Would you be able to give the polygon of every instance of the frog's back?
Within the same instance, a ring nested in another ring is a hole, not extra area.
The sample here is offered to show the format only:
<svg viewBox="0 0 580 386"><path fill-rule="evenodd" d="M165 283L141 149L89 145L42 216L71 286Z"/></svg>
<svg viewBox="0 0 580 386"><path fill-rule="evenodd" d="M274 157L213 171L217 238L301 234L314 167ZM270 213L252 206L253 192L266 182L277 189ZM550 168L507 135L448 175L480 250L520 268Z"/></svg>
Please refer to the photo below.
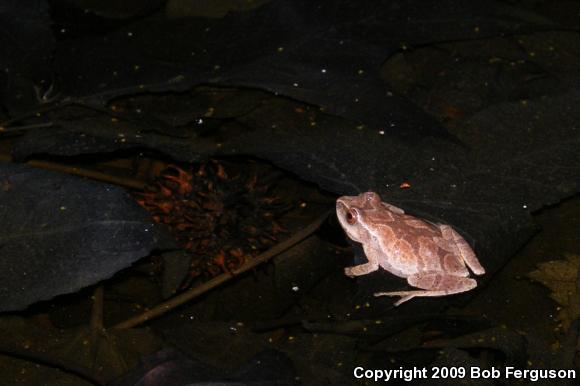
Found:
<svg viewBox="0 0 580 386"><path fill-rule="evenodd" d="M412 216L404 214L391 213L393 221L379 225L379 242L384 253L380 265L385 269L398 276L405 277L421 272L441 272L445 270L445 266L451 264L461 271L462 261L445 250L441 248L442 235L439 227L435 225Z"/></svg>

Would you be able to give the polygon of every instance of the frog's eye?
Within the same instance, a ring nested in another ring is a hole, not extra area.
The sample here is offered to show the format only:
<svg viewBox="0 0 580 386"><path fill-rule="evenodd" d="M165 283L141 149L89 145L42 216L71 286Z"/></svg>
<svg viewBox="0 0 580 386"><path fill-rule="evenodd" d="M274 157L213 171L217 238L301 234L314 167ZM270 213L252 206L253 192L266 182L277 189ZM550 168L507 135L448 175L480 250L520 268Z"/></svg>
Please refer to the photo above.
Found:
<svg viewBox="0 0 580 386"><path fill-rule="evenodd" d="M355 224L357 222L358 214L356 210L355 209L351 209L345 214L346 220L346 222L351 225Z"/></svg>

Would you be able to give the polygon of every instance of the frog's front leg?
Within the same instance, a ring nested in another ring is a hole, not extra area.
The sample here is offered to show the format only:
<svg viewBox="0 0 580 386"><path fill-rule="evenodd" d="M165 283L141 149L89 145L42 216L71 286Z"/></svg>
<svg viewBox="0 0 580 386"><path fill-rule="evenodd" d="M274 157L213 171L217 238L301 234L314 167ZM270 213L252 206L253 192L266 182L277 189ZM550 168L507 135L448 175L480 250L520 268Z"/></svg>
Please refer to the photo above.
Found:
<svg viewBox="0 0 580 386"><path fill-rule="evenodd" d="M379 267L380 255L381 255L380 251L370 247L366 243L363 247L366 256L369 262L355 266L345 268L345 275L351 277L364 275L376 271Z"/></svg>
<svg viewBox="0 0 580 386"><path fill-rule="evenodd" d="M397 306L415 297L433 297L450 295L468 291L476 287L477 283L475 280L467 277L448 275L438 272L431 273L427 272L425 273L418 273L407 277L407 281L411 286L423 289L422 290L391 292L381 292L373 294L377 297L380 296L400 296L401 298L393 305Z"/></svg>

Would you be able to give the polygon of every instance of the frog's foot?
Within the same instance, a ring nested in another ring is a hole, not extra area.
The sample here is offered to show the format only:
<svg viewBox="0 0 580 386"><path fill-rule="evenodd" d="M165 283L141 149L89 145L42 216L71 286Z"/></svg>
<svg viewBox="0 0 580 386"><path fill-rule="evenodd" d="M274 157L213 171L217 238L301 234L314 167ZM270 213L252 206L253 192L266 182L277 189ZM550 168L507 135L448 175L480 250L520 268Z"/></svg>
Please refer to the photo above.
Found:
<svg viewBox="0 0 580 386"><path fill-rule="evenodd" d="M398 306L403 303L416 297L436 297L445 296L453 294L467 291L454 292L450 293L451 292L440 290L441 291L418 290L413 291L409 291L387 292L379 292L374 294L375 297L386 296L398 296L402 298L394 303L394 306ZM473 279L467 279L473 281Z"/></svg>
<svg viewBox="0 0 580 386"><path fill-rule="evenodd" d="M345 275L349 277L361 276L369 273L378 270L379 266L379 264L374 261L371 261L364 264L359 265L345 268Z"/></svg>
<svg viewBox="0 0 580 386"><path fill-rule="evenodd" d="M477 282L473 279L465 277L446 275L439 273L420 273L408 277L407 280L410 285L414 287L421 288L421 290L389 292L381 292L373 294L375 297L384 296L399 296L402 298L393 304L397 306L415 297L432 297L445 296L469 291L477 286Z"/></svg>
<svg viewBox="0 0 580 386"><path fill-rule="evenodd" d="M394 306L398 306L403 303L415 297L420 296L436 296L438 295L426 295L429 291L401 291L399 292L379 292L374 294L375 297L386 296L400 296L400 299L394 303ZM440 297L444 295L439 295Z"/></svg>

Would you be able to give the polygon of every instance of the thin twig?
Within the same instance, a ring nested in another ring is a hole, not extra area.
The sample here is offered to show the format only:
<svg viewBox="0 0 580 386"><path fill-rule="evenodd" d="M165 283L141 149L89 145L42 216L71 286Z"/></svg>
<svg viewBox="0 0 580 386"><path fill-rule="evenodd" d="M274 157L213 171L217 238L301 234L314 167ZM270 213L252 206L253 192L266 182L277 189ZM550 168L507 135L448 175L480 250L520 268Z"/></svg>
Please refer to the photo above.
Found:
<svg viewBox="0 0 580 386"><path fill-rule="evenodd" d="M146 183L140 180L115 176L93 170L69 166L53 162L37 160L31 160L26 162L27 165L39 168L56 171L88 178L120 186L131 189L140 190L145 190ZM0 155L0 161L8 162L12 162L11 156Z"/></svg>
<svg viewBox="0 0 580 386"><path fill-rule="evenodd" d="M103 285L98 285L94 290L92 298L93 303L92 308L91 316L90 327L92 331L102 331L103 327L103 316L104 294Z"/></svg>
<svg viewBox="0 0 580 386"><path fill-rule="evenodd" d="M92 367L93 371L96 367L100 349L100 338L104 331L103 315L104 301L104 290L102 285L98 285L94 290L92 298L93 303L92 305L90 325L91 347L90 352Z"/></svg>
<svg viewBox="0 0 580 386"><path fill-rule="evenodd" d="M9 132L13 132L27 130L42 128L45 128L54 126L54 122L49 122L45 123L31 124L27 125L17 126L8 127L0 126L0 133Z"/></svg>
<svg viewBox="0 0 580 386"><path fill-rule="evenodd" d="M260 264L265 262L295 245L308 237L316 231L328 216L330 212L326 212L304 228L299 231L289 238L279 243L267 251L248 261L244 265L230 273L224 273L198 286L188 290L166 301L143 313L119 323L112 328L116 329L126 329L134 327L154 318L166 313L179 306L230 280L234 277L255 267Z"/></svg>

